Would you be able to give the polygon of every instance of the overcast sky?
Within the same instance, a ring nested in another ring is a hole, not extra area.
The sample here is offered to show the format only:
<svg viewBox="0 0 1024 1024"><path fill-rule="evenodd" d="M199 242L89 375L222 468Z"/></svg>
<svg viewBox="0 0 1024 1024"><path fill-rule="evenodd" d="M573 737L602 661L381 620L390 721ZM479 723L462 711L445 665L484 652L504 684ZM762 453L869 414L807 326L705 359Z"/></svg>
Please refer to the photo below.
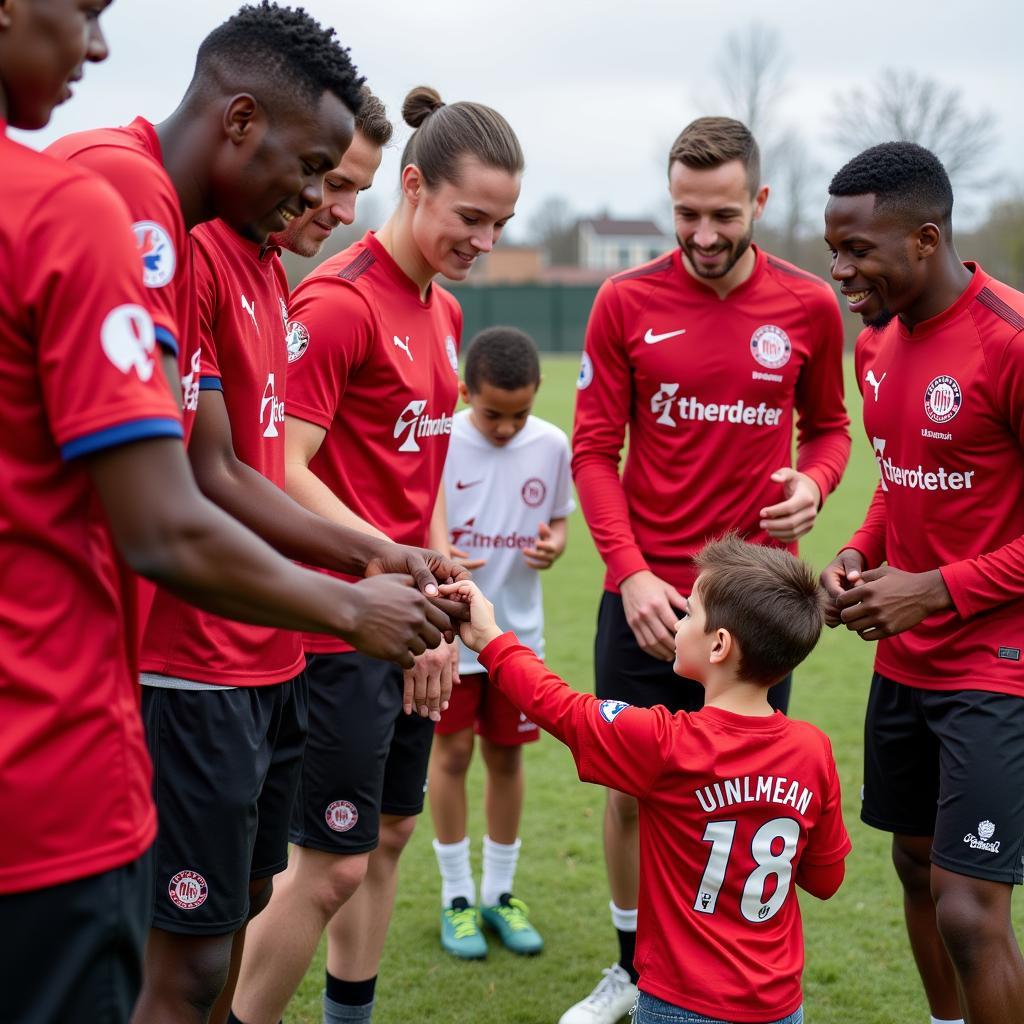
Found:
<svg viewBox="0 0 1024 1024"><path fill-rule="evenodd" d="M668 209L664 188L664 160L673 137L695 115L723 112L715 66L725 35L757 19L778 31L788 66L788 89L774 116L777 126L798 125L822 166L823 182L848 156L829 139L836 96L867 84L886 66L915 71L961 89L968 107L995 113L1000 141L988 170L1002 174L1001 192L1024 186L1024 112L1020 109L1024 80L1019 49L1024 33L1024 5L1008 0L977 0L969 5L941 0L861 0L859 4L826 5L817 0L729 0L725 3L639 0L518 0L496 3L485 0L374 0L362 3L306 0L305 8L334 28L395 119L406 90L420 83L434 85L446 100L468 99L489 103L506 116L521 139L527 160L516 238L547 195L563 195L583 214L606 209L623 217ZM46 131L22 139L39 146L71 130L130 121L138 113L158 122L173 109L191 77L195 51L203 36L239 6L227 0L116 0L103 18L112 54L104 65L89 67L71 102L58 110ZM385 210L394 202L399 150L409 131L402 125L382 167L375 192Z"/></svg>

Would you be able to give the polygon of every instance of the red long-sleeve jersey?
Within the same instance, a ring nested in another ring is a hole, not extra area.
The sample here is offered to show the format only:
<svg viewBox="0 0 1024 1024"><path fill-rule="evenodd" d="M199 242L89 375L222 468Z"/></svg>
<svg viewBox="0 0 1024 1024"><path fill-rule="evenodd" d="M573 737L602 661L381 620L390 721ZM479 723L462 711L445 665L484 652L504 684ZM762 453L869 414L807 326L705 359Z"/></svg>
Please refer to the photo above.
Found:
<svg viewBox="0 0 1024 1024"><path fill-rule="evenodd" d="M850 843L842 820L840 787L828 738L813 726L776 713L767 717L741 716L715 707L672 715L665 707L641 708L573 691L509 632L486 645L479 658L490 679L530 719L565 743L573 753L581 780L615 788L639 799L640 883L636 959L640 988L656 997L715 1019L743 1022L773 1020L792 1014L802 1002L800 981L804 958L801 919L793 881L827 897L837 888Z"/></svg>
<svg viewBox="0 0 1024 1024"><path fill-rule="evenodd" d="M578 391L573 439L573 471L584 514L607 569L606 588L614 592L625 577L647 568L688 594L696 574L690 560L709 538L735 528L754 543L774 543L759 526L761 508L783 501L782 487L768 479L775 470L791 465L794 413L797 431L797 469L817 482L823 499L838 483L850 454L849 423L843 400L841 316L833 293L826 283L756 248L753 274L723 300L685 270L679 250L607 280L597 295L588 326ZM627 426L630 444L621 480L618 468Z"/></svg>
<svg viewBox="0 0 1024 1024"><path fill-rule="evenodd" d="M879 642L875 668L893 680L928 689L982 689L1024 696L1024 295L991 278L978 266L966 264L974 272L970 285L948 309L908 331L897 317L882 331L866 330L858 339L855 358L858 382L864 395L864 424L880 469L880 481L864 522L847 546L861 552L870 568L883 562L912 573L940 569L955 610L928 617L916 627Z"/></svg>

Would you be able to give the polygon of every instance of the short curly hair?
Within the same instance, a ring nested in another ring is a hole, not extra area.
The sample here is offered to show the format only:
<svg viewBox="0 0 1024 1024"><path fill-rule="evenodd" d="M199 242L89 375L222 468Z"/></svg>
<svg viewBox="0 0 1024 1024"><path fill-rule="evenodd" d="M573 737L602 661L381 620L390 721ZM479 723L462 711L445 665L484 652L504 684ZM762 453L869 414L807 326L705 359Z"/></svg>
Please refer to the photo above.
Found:
<svg viewBox="0 0 1024 1024"><path fill-rule="evenodd" d="M469 343L466 359L464 379L468 390L471 394L479 393L485 383L502 390L513 391L529 386L539 387L541 377L538 351L531 337L517 328L506 326L497 326L481 330Z"/></svg>
<svg viewBox="0 0 1024 1024"><path fill-rule="evenodd" d="M333 92L355 115L359 112L363 96L361 89L364 79L359 76L350 58L349 49L340 45L333 28L325 28L302 8L289 8L267 0L254 4L246 4L234 15L210 33L199 46L194 80L210 77L219 78L227 73L240 71L268 86L267 96L296 96L316 103L325 92Z"/></svg>
<svg viewBox="0 0 1024 1024"><path fill-rule="evenodd" d="M854 196L871 194L875 196L875 208L893 210L914 226L927 222L935 223L947 233L952 229L953 193L949 178L940 160L928 149L912 142L894 141L877 145L863 151L842 167L831 180L829 191L830 196Z"/></svg>

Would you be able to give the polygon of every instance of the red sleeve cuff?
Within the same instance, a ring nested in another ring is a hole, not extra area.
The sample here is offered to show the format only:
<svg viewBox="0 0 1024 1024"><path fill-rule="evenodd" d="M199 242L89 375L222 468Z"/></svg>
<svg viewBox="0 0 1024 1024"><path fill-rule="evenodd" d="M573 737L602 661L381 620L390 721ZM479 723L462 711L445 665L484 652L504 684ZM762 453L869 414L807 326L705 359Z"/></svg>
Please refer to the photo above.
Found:
<svg viewBox="0 0 1024 1024"><path fill-rule="evenodd" d="M479 654L479 662L489 674L492 667L502 653L512 647L520 646L520 642L514 632L508 631L495 638L486 645Z"/></svg>
<svg viewBox="0 0 1024 1024"><path fill-rule="evenodd" d="M605 560L609 572L616 586L620 586L625 579L641 571L649 571L649 566L639 549L634 547L607 556Z"/></svg>
<svg viewBox="0 0 1024 1024"><path fill-rule="evenodd" d="M938 567L956 611L961 618L966 618L981 610L973 606L969 596L970 588L970 580L964 578L977 571L972 565L970 561L965 560Z"/></svg>
<svg viewBox="0 0 1024 1024"><path fill-rule="evenodd" d="M811 479L819 488L820 499L818 509L824 508L823 507L828 496L831 492L831 488L829 484L829 477L819 469L813 467L808 469L799 471Z"/></svg>

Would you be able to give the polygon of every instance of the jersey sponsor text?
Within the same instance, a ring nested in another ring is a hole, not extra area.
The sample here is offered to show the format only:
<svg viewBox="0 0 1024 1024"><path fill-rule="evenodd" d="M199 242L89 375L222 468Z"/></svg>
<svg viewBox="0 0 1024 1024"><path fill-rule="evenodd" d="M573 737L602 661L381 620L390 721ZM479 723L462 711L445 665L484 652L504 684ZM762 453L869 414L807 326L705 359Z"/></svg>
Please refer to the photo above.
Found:
<svg viewBox="0 0 1024 1024"><path fill-rule="evenodd" d="M668 426L677 426L675 415L679 420L730 423L752 426L775 426L780 423L783 412L782 407L770 407L764 401L752 406L740 399L733 403L700 402L695 396L676 397L680 387L679 383L663 383L650 400L650 411L656 415L656 422Z"/></svg>
<svg viewBox="0 0 1024 1024"><path fill-rule="evenodd" d="M915 467L903 467L895 464L891 458L885 456L886 439L876 438L871 439L880 471L882 489L888 492L890 483L902 487L913 489L932 491L964 490L971 489L976 471L950 471L941 466L933 470L926 470L920 463Z"/></svg>
<svg viewBox="0 0 1024 1024"><path fill-rule="evenodd" d="M416 439L429 437L450 435L452 430L453 417L442 413L438 418L424 415L427 403L426 399L417 399L409 402L396 419L393 435L396 440L404 433L405 437L398 450L404 452L416 452L421 450Z"/></svg>

